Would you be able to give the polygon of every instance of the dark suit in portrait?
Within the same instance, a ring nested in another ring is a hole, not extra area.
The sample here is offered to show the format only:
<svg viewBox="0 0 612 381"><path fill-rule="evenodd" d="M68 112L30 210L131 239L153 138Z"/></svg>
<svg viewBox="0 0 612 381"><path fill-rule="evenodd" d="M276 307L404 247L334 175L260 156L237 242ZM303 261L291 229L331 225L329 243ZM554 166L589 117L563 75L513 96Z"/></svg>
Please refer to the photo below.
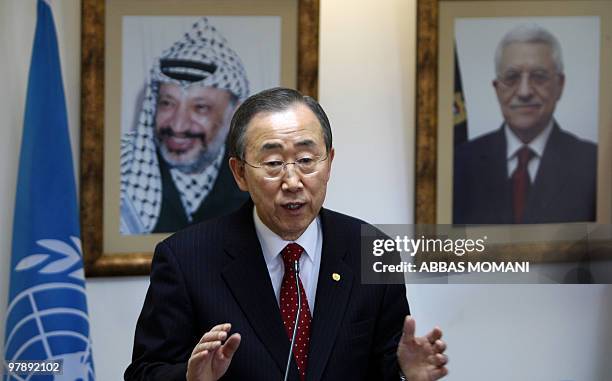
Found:
<svg viewBox="0 0 612 381"><path fill-rule="evenodd" d="M227 164L228 160L227 152L222 159L222 164L219 169L219 173L208 195L200 205L192 216L193 221L202 221L208 219L215 218L227 214L235 210L248 199L248 194L239 190ZM159 160L159 164L162 188L161 207L160 213L155 226L152 232L172 232L177 231L191 223L187 218L185 211L180 198L180 193L171 177L170 169L165 161Z"/></svg>
<svg viewBox="0 0 612 381"><path fill-rule="evenodd" d="M252 202L248 202L238 211L228 216L197 224L170 237L157 246L152 266L151 283L136 330L133 361L126 372L126 380L185 380L187 362L194 347L204 332L219 323L232 322L232 331L241 333L241 343L223 380L282 380L290 346L254 225ZM409 314L404 285L363 285L360 279L360 232L362 221L322 208L320 214L323 238L321 261L311 331L309 356L306 380L399 380L399 370L396 353L405 314ZM293 358L289 380L299 380L298 371ZM340 274L340 279L332 279L332 273Z"/></svg>
<svg viewBox="0 0 612 381"><path fill-rule="evenodd" d="M569 133L564 131L555 123L544 150L535 179L529 186L522 223L553 223L594 221L596 217L596 190L597 148L595 144L581 140ZM513 224L512 193L512 182L507 172L506 139L503 128L501 128L457 147L454 158L453 224Z"/></svg>

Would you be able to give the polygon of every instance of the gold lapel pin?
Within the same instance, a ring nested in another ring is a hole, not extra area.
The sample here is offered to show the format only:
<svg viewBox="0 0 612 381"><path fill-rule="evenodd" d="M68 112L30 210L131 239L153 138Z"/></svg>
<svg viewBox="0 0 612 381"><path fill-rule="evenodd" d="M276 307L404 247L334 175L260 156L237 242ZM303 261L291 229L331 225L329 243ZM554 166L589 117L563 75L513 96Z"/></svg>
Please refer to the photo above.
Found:
<svg viewBox="0 0 612 381"><path fill-rule="evenodd" d="M332 279L337 282L340 281L341 277L340 274L336 273L333 273L332 275Z"/></svg>

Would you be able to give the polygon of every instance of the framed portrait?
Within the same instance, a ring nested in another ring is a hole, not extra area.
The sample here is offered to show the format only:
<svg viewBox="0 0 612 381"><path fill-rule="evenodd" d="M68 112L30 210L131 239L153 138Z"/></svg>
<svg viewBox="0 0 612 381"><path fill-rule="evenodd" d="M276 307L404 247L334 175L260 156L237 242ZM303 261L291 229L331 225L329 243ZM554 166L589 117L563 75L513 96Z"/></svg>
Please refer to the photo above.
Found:
<svg viewBox="0 0 612 381"><path fill-rule="evenodd" d="M153 0L82 0L81 200L82 235L86 275L91 276L140 275L149 274L153 246L173 232L193 223L227 213L239 207L249 196L236 187L227 164L226 138L233 110L250 95L270 87L281 86L296 88L306 95L317 97L318 56L318 0L227 1Z"/></svg>
<svg viewBox="0 0 612 381"><path fill-rule="evenodd" d="M612 223L612 132L612 113L608 105L612 99L612 76L605 68L612 64L612 3L584 0L510 0L504 1L418 0L417 51L417 107L415 221L420 224L452 224L461 226L477 235L494 237L493 251L503 257L514 258L521 257L549 261L571 259L566 254L581 254L593 247L609 256L612 251L612 238L605 225ZM525 146L526 159L519 158L519 150Z"/></svg>

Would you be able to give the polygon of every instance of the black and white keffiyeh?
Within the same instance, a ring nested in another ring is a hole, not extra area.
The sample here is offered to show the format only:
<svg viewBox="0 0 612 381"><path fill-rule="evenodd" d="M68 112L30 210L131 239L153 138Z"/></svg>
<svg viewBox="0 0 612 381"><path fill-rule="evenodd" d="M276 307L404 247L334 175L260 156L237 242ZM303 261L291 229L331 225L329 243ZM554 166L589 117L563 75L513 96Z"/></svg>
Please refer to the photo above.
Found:
<svg viewBox="0 0 612 381"><path fill-rule="evenodd" d="M249 87L245 69L238 55L229 47L225 38L203 17L193 24L191 30L156 59L150 72L145 91L145 96L136 128L123 136L121 143L121 218L120 233L126 235L151 233L158 220L161 209L162 192L161 177L156 151L154 126L158 91L161 83L173 83L183 87L196 86L210 87L229 90L240 102L248 97ZM178 174L176 170L171 170L172 177L181 195L181 202L185 205L188 218L197 209L212 187L217 176L224 152L221 150L220 156L201 174L194 175ZM196 183L187 190L186 183L191 184L194 179ZM196 190L200 185L202 193Z"/></svg>
<svg viewBox="0 0 612 381"><path fill-rule="evenodd" d="M221 151L213 163L206 168L202 173L192 174L185 173L175 168L170 169L170 173L174 183L180 195L182 205L186 213L189 223L193 220L193 215L197 210L199 206L211 190L217 178L225 151L225 147L221 147Z"/></svg>

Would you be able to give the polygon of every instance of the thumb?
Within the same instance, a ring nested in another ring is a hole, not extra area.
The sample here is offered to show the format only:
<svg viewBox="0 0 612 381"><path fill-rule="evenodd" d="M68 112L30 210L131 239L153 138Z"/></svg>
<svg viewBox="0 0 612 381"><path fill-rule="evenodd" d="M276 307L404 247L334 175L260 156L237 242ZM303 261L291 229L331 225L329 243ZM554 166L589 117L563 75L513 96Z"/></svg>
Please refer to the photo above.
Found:
<svg viewBox="0 0 612 381"><path fill-rule="evenodd" d="M410 340L414 339L416 327L416 323L414 319L409 315L407 315L404 321L402 339L405 340Z"/></svg>
<svg viewBox="0 0 612 381"><path fill-rule="evenodd" d="M225 342L221 348L220 347L221 351L220 351L224 358L229 359L231 359L238 348L240 344L241 340L241 337L239 333L235 333L229 337Z"/></svg>

